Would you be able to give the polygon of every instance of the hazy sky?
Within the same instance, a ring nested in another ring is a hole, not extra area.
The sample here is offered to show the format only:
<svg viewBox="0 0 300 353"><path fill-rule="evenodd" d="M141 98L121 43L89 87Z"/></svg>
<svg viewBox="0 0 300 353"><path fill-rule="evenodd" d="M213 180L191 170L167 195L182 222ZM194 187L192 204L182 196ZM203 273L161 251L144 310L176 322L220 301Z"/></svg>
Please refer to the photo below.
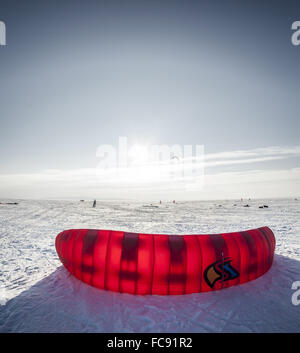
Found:
<svg viewBox="0 0 300 353"><path fill-rule="evenodd" d="M296 196L300 194L299 109L300 95L300 46L291 45L291 24L300 18L300 1L162 1L76 1L28 1L0 0L0 20L6 23L7 45L0 48L0 197L56 197L120 197L127 198L159 197L161 192L167 198L215 198L247 196ZM177 184L170 192L162 183L155 194L152 186L145 191L146 186L128 185L122 181L108 188L104 180L99 184L89 178L97 164L96 151L101 144L117 145L119 136L127 136L129 143L204 145L208 159L215 154L216 159L224 162L206 166L206 181L204 189L196 193L187 193ZM231 163L222 153L231 151L237 163ZM255 157L253 161L247 157L251 150ZM257 179L251 179L255 173Z"/></svg>

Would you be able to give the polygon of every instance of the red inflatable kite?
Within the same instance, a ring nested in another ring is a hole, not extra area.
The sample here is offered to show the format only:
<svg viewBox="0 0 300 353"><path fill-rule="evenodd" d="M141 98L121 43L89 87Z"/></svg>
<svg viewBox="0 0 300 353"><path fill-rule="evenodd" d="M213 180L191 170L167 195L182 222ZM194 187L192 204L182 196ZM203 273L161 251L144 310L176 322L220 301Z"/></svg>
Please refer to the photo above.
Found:
<svg viewBox="0 0 300 353"><path fill-rule="evenodd" d="M57 252L62 263L74 276L86 283L98 288L127 293L144 295L145 294L174 295L217 290L250 281L264 274L272 265L275 247L275 238L273 233L267 226L256 229L232 233L204 235L171 235L130 233L118 231L75 229L64 231L57 235L55 244Z"/></svg>

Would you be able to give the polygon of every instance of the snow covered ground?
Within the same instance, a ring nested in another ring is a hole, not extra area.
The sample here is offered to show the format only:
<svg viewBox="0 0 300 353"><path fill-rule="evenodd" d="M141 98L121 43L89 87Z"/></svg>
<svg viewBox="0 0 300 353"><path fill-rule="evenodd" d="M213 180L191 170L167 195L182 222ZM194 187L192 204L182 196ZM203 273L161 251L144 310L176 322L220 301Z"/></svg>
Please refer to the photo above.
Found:
<svg viewBox="0 0 300 353"><path fill-rule="evenodd" d="M176 204L168 203L151 207L147 204L135 202L98 202L96 209L91 208L93 202L65 201L41 201L15 200L19 205L8 205L9 200L1 200L0 209L0 332L300 332L300 305L296 306L292 304L292 283L300 280L300 201L291 199L268 200L181 202ZM93 288L81 282L69 274L62 266L55 251L54 242L56 235L62 230L72 228L99 228L150 233L154 232L170 234L213 233L245 230L265 225L269 226L274 232L277 243L274 263L270 271L258 279L249 283L210 293L203 293L180 296L138 296L108 292ZM267 204L269 208L260 209L258 205ZM243 207L247 202L251 207Z"/></svg>

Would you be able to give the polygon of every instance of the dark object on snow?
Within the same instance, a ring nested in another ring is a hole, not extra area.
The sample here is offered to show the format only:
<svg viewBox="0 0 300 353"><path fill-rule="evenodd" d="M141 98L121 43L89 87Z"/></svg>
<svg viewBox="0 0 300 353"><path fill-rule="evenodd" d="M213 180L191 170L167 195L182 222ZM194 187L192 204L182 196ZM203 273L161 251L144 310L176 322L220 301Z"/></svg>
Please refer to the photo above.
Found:
<svg viewBox="0 0 300 353"><path fill-rule="evenodd" d="M9 202L5 204L10 205L18 205L18 203L17 202L11 203L13 202Z"/></svg>
<svg viewBox="0 0 300 353"><path fill-rule="evenodd" d="M244 205L244 207L250 207L249 204L245 204L247 205Z"/></svg>
<svg viewBox="0 0 300 353"><path fill-rule="evenodd" d="M96 206L96 200L94 200L93 204L93 208L97 207Z"/></svg>
<svg viewBox="0 0 300 353"><path fill-rule="evenodd" d="M80 202L84 202L86 200L80 200Z"/></svg>
<svg viewBox="0 0 300 353"><path fill-rule="evenodd" d="M268 208L270 206L266 205L263 205L264 208Z"/></svg>
<svg viewBox="0 0 300 353"><path fill-rule="evenodd" d="M260 209L263 209L265 207L263 206L259 206Z"/></svg>

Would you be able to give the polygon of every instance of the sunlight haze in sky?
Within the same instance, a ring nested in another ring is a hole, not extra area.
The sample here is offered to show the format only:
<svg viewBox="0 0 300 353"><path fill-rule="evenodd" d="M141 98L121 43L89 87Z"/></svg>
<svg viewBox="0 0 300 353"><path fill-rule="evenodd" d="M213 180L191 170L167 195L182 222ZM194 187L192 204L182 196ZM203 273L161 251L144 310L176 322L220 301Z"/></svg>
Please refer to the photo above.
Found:
<svg viewBox="0 0 300 353"><path fill-rule="evenodd" d="M1 0L0 20L6 23L7 45L0 48L0 198L41 198L210 199L250 197L300 197L299 108L300 48L291 44L291 26L294 20L299 20L300 6L298 1L263 2L259 1L77 1L30 1ZM135 169L123 170L115 180L109 173L99 176L97 149L104 144L117 147L120 136L126 136L129 146L140 145L140 149L133 152L137 161L146 163L145 145L204 145L204 185L195 177L203 187L186 186L186 180L176 176L172 182L149 177L153 171L143 166L144 177L139 176Z"/></svg>

